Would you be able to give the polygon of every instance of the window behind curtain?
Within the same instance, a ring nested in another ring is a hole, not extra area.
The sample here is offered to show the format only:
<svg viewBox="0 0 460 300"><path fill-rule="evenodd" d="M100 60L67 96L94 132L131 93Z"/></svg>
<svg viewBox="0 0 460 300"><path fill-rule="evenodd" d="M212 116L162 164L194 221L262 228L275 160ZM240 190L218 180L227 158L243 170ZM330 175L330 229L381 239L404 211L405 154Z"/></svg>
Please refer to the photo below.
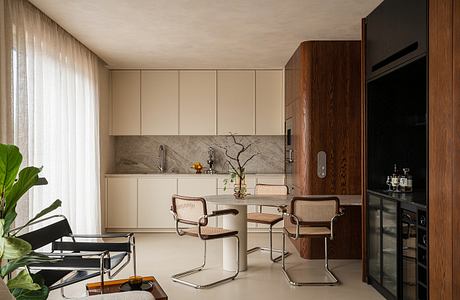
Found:
<svg viewBox="0 0 460 300"><path fill-rule="evenodd" d="M61 199L63 203L61 213L67 217L75 232L93 233L100 231L99 178L98 95L98 59L94 54L27 1L19 0L6 0L7 24L11 24L8 31L11 50L12 81L14 136L14 141L20 148L24 156L24 165L43 166L42 176L46 177L49 185L34 187L28 195L28 200L18 207L21 222L37 213L57 199Z"/></svg>

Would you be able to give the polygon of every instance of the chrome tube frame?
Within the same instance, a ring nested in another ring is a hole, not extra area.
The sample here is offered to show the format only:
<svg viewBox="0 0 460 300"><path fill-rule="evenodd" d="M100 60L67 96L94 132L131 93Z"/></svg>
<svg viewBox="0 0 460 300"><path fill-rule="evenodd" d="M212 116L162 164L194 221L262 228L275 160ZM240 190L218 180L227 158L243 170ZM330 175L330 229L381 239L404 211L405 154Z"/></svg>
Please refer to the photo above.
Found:
<svg viewBox="0 0 460 300"><path fill-rule="evenodd" d="M331 235L324 238L325 257L324 262L324 270L326 274L333 281L320 281L298 282L293 280L290 276L286 268L284 255L282 258L282 271L285 277L290 284L294 286L322 286L327 285L331 286L335 285L340 284L340 282L333 272L329 269L328 258L328 239L333 239L333 223L339 216L343 215L343 211L331 218ZM292 214L284 213L286 215L294 219L296 223L296 234L294 238L296 241L300 236L300 223L298 217ZM282 245L283 251L285 251L286 245L286 231L284 228L282 239Z"/></svg>
<svg viewBox="0 0 460 300"><path fill-rule="evenodd" d="M280 261L282 256L287 257L293 253L289 253L291 252L280 250L282 249L273 249L273 225L272 223L269 227L269 247L264 247L258 246L248 249L247 252L249 254L258 251L270 252L270 260L275 263ZM259 212L261 213L263 212L262 207L265 206L273 207L277 207L279 211L283 211L284 207L265 205L260 205L259 208ZM278 256L274 258L273 258L273 252L278 253L282 254Z"/></svg>
<svg viewBox="0 0 460 300"><path fill-rule="evenodd" d="M63 251L57 252L41 253L48 256L67 257L99 256L100 260L100 266L97 268L80 268L76 267L70 268L58 267L36 268L35 269L45 270L62 270L77 271L81 270L90 271L99 271L101 278L101 294L103 293L104 275L107 274L110 279L113 279L124 267L128 265L131 259L131 253L133 254L134 266L134 274L136 274L136 254L134 233L116 233L94 234L75 234L71 233L68 237L72 239L73 242L76 242L76 238L128 238L131 247L131 252L129 251L126 262L115 270L110 268L108 269L105 268L104 259L107 257L110 261L110 251L105 251L99 252L77 253L73 252L69 253L64 253ZM63 215L53 215L48 217L42 218L28 224L10 230L8 234L16 235L23 229L42 222L55 218L68 219ZM61 297L68 299L64 293L64 287L61 287ZM28 269L34 269L32 265ZM74 273L73 271L69 275Z"/></svg>
<svg viewBox="0 0 460 300"><path fill-rule="evenodd" d="M209 215L205 215L200 218L197 225L198 231L197 229L198 236L204 243L203 259L203 263L199 266L183 272L175 274L171 276L172 281L175 282L198 289L203 289L210 288L223 283L233 280L238 276L239 272L239 268L240 258L239 254L240 244L239 237L236 235L225 237L223 238L235 238L237 246L236 249L237 253L236 266L236 270L234 274L230 276L210 283L204 284L199 284L184 280L181 278L197 273L201 271L205 268L206 262L207 252L206 241L201 234L201 228L204 220L209 218L219 216L215 214L211 214ZM185 234L178 226L179 220L174 212L171 211L174 217L176 225L176 231L179 236L183 236Z"/></svg>

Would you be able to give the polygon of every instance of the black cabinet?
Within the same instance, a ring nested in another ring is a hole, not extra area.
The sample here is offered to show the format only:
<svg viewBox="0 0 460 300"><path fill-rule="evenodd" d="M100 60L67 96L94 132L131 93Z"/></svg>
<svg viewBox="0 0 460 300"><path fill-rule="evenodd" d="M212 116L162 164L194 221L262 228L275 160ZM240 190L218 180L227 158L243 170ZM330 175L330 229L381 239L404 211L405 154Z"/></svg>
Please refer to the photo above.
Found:
<svg viewBox="0 0 460 300"><path fill-rule="evenodd" d="M367 254L368 276L369 282L383 295L388 299L423 300L429 299L427 286L428 276L427 268L428 264L428 239L426 210L424 206L410 201L402 200L401 194L394 197L387 195L382 192L369 191L367 199Z"/></svg>
<svg viewBox="0 0 460 300"><path fill-rule="evenodd" d="M398 266L398 219L397 221L398 202L394 200L385 198L372 194L368 194L368 251L367 255L368 259L369 272L368 276L371 282L389 299L396 299L398 294L398 278L397 274Z"/></svg>
<svg viewBox="0 0 460 300"><path fill-rule="evenodd" d="M384 0L366 19L366 29L367 33L366 42L366 78L373 78L401 64L412 60L423 55L427 52L427 4L426 0Z"/></svg>

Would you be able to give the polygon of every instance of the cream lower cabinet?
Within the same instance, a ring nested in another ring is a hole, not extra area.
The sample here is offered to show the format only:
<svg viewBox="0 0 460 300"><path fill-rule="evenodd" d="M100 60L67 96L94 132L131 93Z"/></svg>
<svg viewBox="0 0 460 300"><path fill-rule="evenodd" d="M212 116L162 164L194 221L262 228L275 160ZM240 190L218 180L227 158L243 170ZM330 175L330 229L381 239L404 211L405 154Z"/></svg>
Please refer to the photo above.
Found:
<svg viewBox="0 0 460 300"><path fill-rule="evenodd" d="M137 224L138 228L154 228L163 229L174 228L175 224L170 211L172 195L177 193L177 178L138 178L138 219Z"/></svg>
<svg viewBox="0 0 460 300"><path fill-rule="evenodd" d="M137 215L138 211L137 207L137 178L129 177L116 177L114 178L107 178L107 228L137 228Z"/></svg>
<svg viewBox="0 0 460 300"><path fill-rule="evenodd" d="M107 208L107 219L106 226L107 230L135 229L153 231L172 231L176 227L170 211L172 195L177 194L185 196L201 197L209 195L233 194L233 184L224 191L224 180L226 176L207 177L198 175L194 178L177 176L154 177L144 176L116 176L106 176L107 188L106 198ZM248 175L246 181L248 192L253 195L256 183L283 184L284 176ZM209 226L222 226L222 217L210 219ZM218 205L209 202L207 207L208 213L219 209ZM250 223L247 228L254 229L267 227L263 225L257 225ZM248 212L256 212L256 206L248 206ZM264 211L277 213L276 209L269 208Z"/></svg>

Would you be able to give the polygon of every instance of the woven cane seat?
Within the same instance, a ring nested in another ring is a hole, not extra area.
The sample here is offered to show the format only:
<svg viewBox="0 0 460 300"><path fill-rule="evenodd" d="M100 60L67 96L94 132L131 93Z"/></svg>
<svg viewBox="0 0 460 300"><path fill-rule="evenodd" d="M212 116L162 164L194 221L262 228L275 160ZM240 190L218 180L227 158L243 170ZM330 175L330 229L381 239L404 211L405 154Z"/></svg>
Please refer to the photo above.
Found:
<svg viewBox="0 0 460 300"><path fill-rule="evenodd" d="M328 227L310 226L300 226L299 231L299 235L302 236L309 236L324 237L329 236L331 235L331 231ZM285 220L285 231L289 236L294 237L296 234L296 225L293 224Z"/></svg>
<svg viewBox="0 0 460 300"><path fill-rule="evenodd" d="M247 221L253 223L258 223L262 224L273 225L279 222L283 219L281 215L275 214L265 213L253 212L247 214Z"/></svg>
<svg viewBox="0 0 460 300"><path fill-rule="evenodd" d="M223 229L225 228L211 227L207 226L205 227L201 227L201 235L203 239L213 239L227 237L232 236L238 234L238 231ZM198 228L196 227L191 227L193 228L188 228L181 230L183 231L185 235L187 235L195 237L199 237L198 234Z"/></svg>

